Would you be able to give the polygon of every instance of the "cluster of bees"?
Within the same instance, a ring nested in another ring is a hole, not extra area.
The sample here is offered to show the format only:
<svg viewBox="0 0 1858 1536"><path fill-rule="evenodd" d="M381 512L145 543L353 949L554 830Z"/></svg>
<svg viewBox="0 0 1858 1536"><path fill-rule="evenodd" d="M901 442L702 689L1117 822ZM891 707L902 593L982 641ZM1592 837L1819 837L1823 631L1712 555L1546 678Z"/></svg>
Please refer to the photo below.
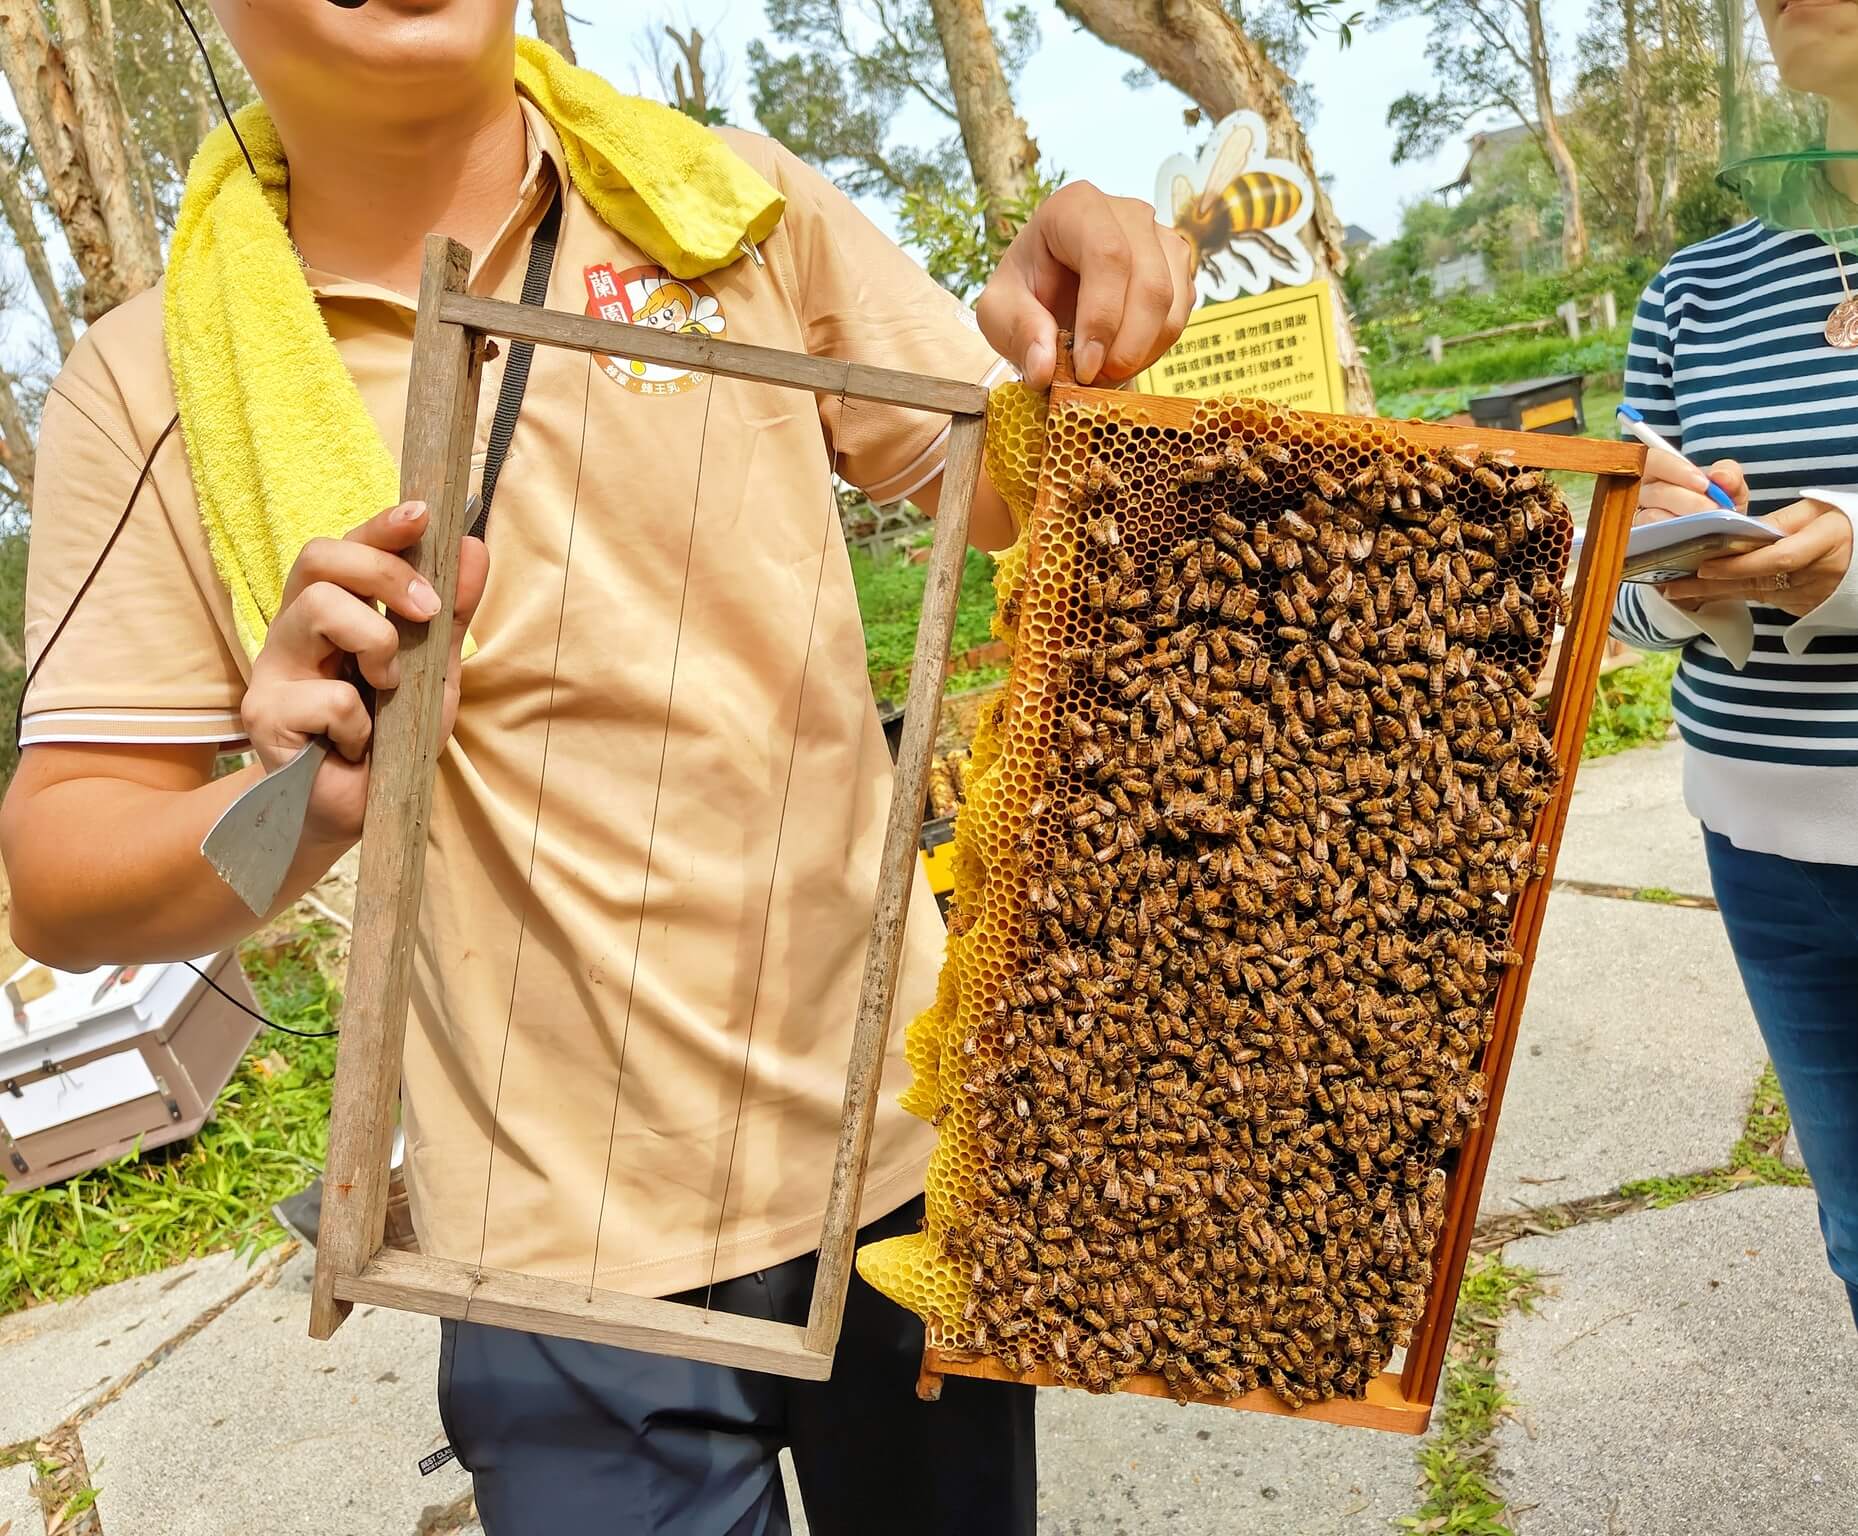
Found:
<svg viewBox="0 0 1858 1536"><path fill-rule="evenodd" d="M1478 1067L1510 949L1511 896L1535 871L1534 826L1559 771L1530 699L1559 616L1571 521L1561 497L1537 475L1488 458L1423 452L1393 439L1300 447L1217 420L1178 442L1135 432L1072 449L1069 502L1043 534L1065 546L1065 579L1042 586L1036 564L1021 598L1015 684L1042 737L1014 842L1018 942L961 1051L981 1152L979 1182L947 1246L967 1269L971 1297L948 1342L1097 1391L1152 1373L1180 1397L1228 1398L1265 1386L1290 1405L1364 1392L1422 1314L1445 1209L1445 1157L1480 1115L1486 1089Z"/></svg>
<svg viewBox="0 0 1858 1536"><path fill-rule="evenodd" d="M969 782L973 769L972 754L969 749L962 748L934 755L931 760L928 783L929 814L938 819L953 816L967 799Z"/></svg>

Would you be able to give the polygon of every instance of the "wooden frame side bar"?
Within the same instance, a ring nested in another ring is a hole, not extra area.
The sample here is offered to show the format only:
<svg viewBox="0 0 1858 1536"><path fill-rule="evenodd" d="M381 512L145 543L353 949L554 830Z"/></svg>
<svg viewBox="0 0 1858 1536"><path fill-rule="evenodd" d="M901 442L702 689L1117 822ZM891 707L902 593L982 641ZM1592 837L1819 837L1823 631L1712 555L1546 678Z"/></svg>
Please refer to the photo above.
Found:
<svg viewBox="0 0 1858 1536"><path fill-rule="evenodd" d="M1453 1173L1433 1283L1403 1371L1402 1387L1406 1397L1432 1403L1440 1379L1483 1186L1551 886L1554 864L1571 801L1633 517L1640 464L1628 473L1597 478L1573 594L1573 615L1565 635L1547 708L1550 732L1563 777L1535 827L1537 864L1517 900L1510 931L1522 941L1520 962L1505 973L1496 1004L1496 1022L1482 1063L1488 1086L1484 1113L1462 1142Z"/></svg>
<svg viewBox="0 0 1858 1536"><path fill-rule="evenodd" d="M443 699L479 392L482 345L467 329L440 320L440 295L463 290L469 274L469 251L436 234L426 242L402 453L400 489L404 500L424 500L430 509L427 531L407 557L441 597L440 612L427 624L398 618L400 684L378 695L351 951L333 1094L311 1309L311 1336L328 1339L346 1315L350 1304L336 1295L336 1280L359 1273L383 1243L391 1145L411 987L412 935L422 893L428 817L442 732Z"/></svg>
<svg viewBox="0 0 1858 1536"><path fill-rule="evenodd" d="M919 837L966 552L972 499L980 471L985 424L983 416L960 415L952 423L899 745L870 939L853 1034L851 1061L806 1333L808 1346L829 1356L836 1347L852 1272L860 1201L905 932L909 896L918 872Z"/></svg>
<svg viewBox="0 0 1858 1536"><path fill-rule="evenodd" d="M807 1348L802 1326L708 1310L679 1302L639 1297L562 1280L491 1269L384 1247L356 1275L335 1278L335 1295L344 1302L380 1306L559 1337L565 1337L736 1368L756 1369L802 1379L825 1380L831 1373L832 1357Z"/></svg>
<svg viewBox="0 0 1858 1536"><path fill-rule="evenodd" d="M821 393L961 416L983 415L989 393L981 385L728 341L660 331L651 328L447 291L439 302L438 319L486 334L579 351L600 353L722 376L779 384Z"/></svg>

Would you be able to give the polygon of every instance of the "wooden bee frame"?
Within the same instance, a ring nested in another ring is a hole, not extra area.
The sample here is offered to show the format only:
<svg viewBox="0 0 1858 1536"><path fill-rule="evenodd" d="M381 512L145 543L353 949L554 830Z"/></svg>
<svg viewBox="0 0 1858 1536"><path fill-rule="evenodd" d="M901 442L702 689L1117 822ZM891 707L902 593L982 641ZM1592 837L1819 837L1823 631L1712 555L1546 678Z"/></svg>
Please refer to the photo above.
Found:
<svg viewBox="0 0 1858 1536"><path fill-rule="evenodd" d="M851 1276L859 1207L968 531L972 495L978 479L987 394L979 385L639 327L467 295L470 252L436 235L426 243L401 464L401 495L430 506L430 529L410 558L441 595L440 614L425 625L400 621L400 686L379 695L351 952L334 1088L309 1332L326 1340L357 1302L816 1380L829 1377ZM950 415L951 428L858 1008L809 1318L803 1327L385 1248L389 1165L431 800L442 731L442 699L483 357L490 337L600 353Z"/></svg>
<svg viewBox="0 0 1858 1536"><path fill-rule="evenodd" d="M1422 423L1387 423L1392 431L1420 447L1436 450L1474 449L1497 453L1521 468L1589 473L1597 478L1573 589L1573 612L1553 658L1554 678L1546 706L1547 726L1563 775L1536 822L1534 874L1516 899L1510 942L1522 957L1503 977L1495 1007L1495 1023L1481 1059L1489 1090L1485 1113L1446 1162L1449 1180L1445 1218L1434 1254L1434 1279L1399 1370L1385 1370L1359 1398L1332 1398L1293 1411L1267 1387L1236 1398L1199 1398L1222 1406L1415 1434L1428 1428L1519 1024L1620 579L1646 451L1636 444ZM963 1376L1047 1386L1059 1384L1046 1367L1023 1373L992 1356L932 1347L926 1349L917 1391L926 1399L938 1397L944 1376ZM1060 382L1051 393L1053 414L1068 404L1127 410L1129 395L1081 388L1069 383L1061 367ZM1146 398L1146 419L1162 429L1190 429L1197 407L1194 400ZM1119 1389L1161 1398L1175 1395L1158 1375L1137 1375ZM1053 494L1050 473L1041 474L1033 534ZM1344 418L1305 413L1309 420L1359 425Z"/></svg>

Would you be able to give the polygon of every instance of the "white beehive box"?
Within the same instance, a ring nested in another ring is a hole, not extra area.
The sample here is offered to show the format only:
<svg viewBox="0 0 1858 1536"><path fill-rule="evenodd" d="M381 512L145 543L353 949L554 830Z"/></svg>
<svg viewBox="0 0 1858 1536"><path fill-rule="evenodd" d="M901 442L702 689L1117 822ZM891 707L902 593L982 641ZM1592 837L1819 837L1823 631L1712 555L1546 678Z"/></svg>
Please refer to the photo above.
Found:
<svg viewBox="0 0 1858 1536"><path fill-rule="evenodd" d="M94 1168L139 1146L147 1149L190 1136L199 1128L259 1027L256 1020L215 991L186 964L161 964L68 973L28 963L9 978L0 1007L0 1181L9 1192L33 1188ZM222 988L248 1007L254 1004L232 951L195 962Z"/></svg>

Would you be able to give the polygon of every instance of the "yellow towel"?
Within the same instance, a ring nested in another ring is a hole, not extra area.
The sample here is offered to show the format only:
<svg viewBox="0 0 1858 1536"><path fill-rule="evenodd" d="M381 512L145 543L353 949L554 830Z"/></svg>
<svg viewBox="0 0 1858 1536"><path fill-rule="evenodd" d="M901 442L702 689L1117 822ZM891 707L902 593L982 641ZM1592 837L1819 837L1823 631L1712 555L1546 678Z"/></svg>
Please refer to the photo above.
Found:
<svg viewBox="0 0 1858 1536"><path fill-rule="evenodd" d="M288 169L275 128L261 103L239 112L237 124L259 174L255 182L227 125L210 134L193 160L174 232L165 281L164 318L169 363L199 508L216 567L232 598L239 638L248 655L257 654L297 553L313 537L338 537L398 500L397 468L327 330L287 232ZM532 38L517 38L516 83L558 131L574 187L604 221L676 277L697 277L733 262L743 240L761 241L779 224L782 197L709 131L674 109L624 95Z"/></svg>

